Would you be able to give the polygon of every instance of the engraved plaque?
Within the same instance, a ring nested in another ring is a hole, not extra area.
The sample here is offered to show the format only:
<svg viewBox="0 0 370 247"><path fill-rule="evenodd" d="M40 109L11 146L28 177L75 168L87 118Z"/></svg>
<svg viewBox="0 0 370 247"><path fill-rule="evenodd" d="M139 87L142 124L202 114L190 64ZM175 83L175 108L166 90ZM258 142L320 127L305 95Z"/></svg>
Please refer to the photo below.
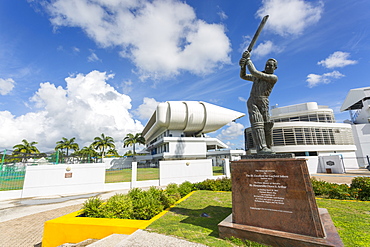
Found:
<svg viewBox="0 0 370 247"><path fill-rule="evenodd" d="M316 237L323 237L325 236L319 215L310 180L309 174L305 159L256 159L254 160L243 160L232 162L231 167L232 186L233 220L234 223L282 231Z"/></svg>
<svg viewBox="0 0 370 247"><path fill-rule="evenodd" d="M65 178L72 178L72 172L67 172L69 173L65 173Z"/></svg>

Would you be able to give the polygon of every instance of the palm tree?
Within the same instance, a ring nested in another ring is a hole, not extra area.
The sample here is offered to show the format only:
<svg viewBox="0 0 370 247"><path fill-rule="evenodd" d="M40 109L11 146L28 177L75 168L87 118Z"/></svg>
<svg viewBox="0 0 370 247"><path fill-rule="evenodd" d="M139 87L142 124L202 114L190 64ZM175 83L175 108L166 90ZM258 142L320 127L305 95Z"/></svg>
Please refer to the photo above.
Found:
<svg viewBox="0 0 370 247"><path fill-rule="evenodd" d="M115 148L114 140L112 137L108 136L105 136L102 132L101 137L96 137L95 136L94 141L91 145L96 149L102 150L101 151L102 158L104 158L104 156L105 152L104 152L106 148Z"/></svg>
<svg viewBox="0 0 370 247"><path fill-rule="evenodd" d="M39 154L40 152L35 145L38 144L38 143L34 141L30 143L25 139L23 139L21 144L16 144L18 145L13 146L13 150L14 149L12 153L14 155L18 154L22 154L23 158L22 159L24 163L27 159L27 154Z"/></svg>
<svg viewBox="0 0 370 247"><path fill-rule="evenodd" d="M67 138L63 137L62 136L62 140L55 143L57 144L55 148L56 152L59 149L64 150L62 149L66 149L66 155L68 158L68 151L71 149L75 150L73 151L77 151L79 150L79 146L78 144L74 142L76 138L74 137L68 140Z"/></svg>
<svg viewBox="0 0 370 247"><path fill-rule="evenodd" d="M107 155L116 156L114 157L119 157L118 151L115 149L110 149L107 151Z"/></svg>
<svg viewBox="0 0 370 247"><path fill-rule="evenodd" d="M82 148L82 149L78 151L78 155L81 155L82 159L84 159L84 156L88 162L91 157L97 157L98 155L98 154L94 149L91 144L89 147L86 147L86 146Z"/></svg>
<svg viewBox="0 0 370 247"><path fill-rule="evenodd" d="M142 133L137 133L134 135L130 133L126 135L126 136L123 140L124 144L123 146L124 148L129 146L133 146L133 155L135 155L136 154L135 149L135 145L136 143L145 145L145 139L142 135Z"/></svg>

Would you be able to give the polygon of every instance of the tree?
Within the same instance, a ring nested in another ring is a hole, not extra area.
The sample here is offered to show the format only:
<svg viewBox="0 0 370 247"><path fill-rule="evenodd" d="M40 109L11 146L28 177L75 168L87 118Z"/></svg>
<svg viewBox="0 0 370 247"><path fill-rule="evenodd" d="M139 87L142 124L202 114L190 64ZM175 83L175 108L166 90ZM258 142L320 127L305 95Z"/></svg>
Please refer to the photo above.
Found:
<svg viewBox="0 0 370 247"><path fill-rule="evenodd" d="M90 158L94 158L93 157L97 158L98 154L94 149L91 144L89 147L86 147L86 146L82 148L82 149L77 152L82 158L83 161L84 159L85 158L89 163Z"/></svg>
<svg viewBox="0 0 370 247"><path fill-rule="evenodd" d="M24 157L22 159L24 163L27 159L27 154L39 154L40 152L35 145L39 143L34 141L30 143L25 139L23 139L21 144L16 144L18 145L13 146L14 151L13 149L12 155L15 155L20 154Z"/></svg>
<svg viewBox="0 0 370 247"><path fill-rule="evenodd" d="M114 148L115 149L112 149L108 150L107 155L118 157L119 157L118 151Z"/></svg>
<svg viewBox="0 0 370 247"><path fill-rule="evenodd" d="M66 155L68 158L68 153L70 149L74 149L72 150L77 151L79 150L79 146L78 144L73 141L75 141L75 137L72 138L68 140L67 138L63 137L62 136L62 140L55 143L57 144L55 148L56 152L59 149L64 150L62 149L66 149Z"/></svg>
<svg viewBox="0 0 370 247"><path fill-rule="evenodd" d="M96 149L102 150L101 151L102 158L104 158L105 153L105 149L109 147L114 149L115 147L114 140L112 137L108 136L105 136L102 132L101 137L96 137L94 138L94 142L90 145Z"/></svg>
<svg viewBox="0 0 370 247"><path fill-rule="evenodd" d="M135 155L136 154L135 149L135 144L145 144L145 139L142 135L142 133L137 133L134 135L130 133L126 135L126 136L123 140L124 144L123 146L124 148L129 146L133 146L133 155Z"/></svg>

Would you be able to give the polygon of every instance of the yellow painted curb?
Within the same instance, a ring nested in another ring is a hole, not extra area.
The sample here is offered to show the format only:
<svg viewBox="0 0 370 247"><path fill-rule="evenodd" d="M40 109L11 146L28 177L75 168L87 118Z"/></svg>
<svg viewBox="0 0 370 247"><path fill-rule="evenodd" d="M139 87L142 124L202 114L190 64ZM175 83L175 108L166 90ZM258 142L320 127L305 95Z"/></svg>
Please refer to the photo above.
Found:
<svg viewBox="0 0 370 247"><path fill-rule="evenodd" d="M118 234L131 234L139 229L145 229L153 222L161 217L168 212L171 208L185 200L192 195L196 191L194 191L182 198L169 208L163 211L149 220L116 219L80 217L75 217L81 214L81 210L60 217L52 220L46 221L44 224L44 230L42 242L42 247L55 247L67 243L78 243L87 239L101 239L115 233Z"/></svg>

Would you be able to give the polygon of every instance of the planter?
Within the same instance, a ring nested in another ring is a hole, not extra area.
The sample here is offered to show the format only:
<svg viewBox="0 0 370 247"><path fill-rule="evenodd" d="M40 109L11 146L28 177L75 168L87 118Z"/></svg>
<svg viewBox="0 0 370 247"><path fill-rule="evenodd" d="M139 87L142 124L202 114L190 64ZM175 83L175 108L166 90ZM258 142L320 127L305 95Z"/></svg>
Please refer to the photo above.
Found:
<svg viewBox="0 0 370 247"><path fill-rule="evenodd" d="M179 200L172 206L149 220L116 219L80 217L76 217L83 211L77 211L55 219L44 222L44 232L42 242L42 247L55 247L67 243L78 243L90 238L95 239L101 239L113 234L131 234L139 229L145 229L153 222L161 217L177 204L188 198L194 192L192 192Z"/></svg>

